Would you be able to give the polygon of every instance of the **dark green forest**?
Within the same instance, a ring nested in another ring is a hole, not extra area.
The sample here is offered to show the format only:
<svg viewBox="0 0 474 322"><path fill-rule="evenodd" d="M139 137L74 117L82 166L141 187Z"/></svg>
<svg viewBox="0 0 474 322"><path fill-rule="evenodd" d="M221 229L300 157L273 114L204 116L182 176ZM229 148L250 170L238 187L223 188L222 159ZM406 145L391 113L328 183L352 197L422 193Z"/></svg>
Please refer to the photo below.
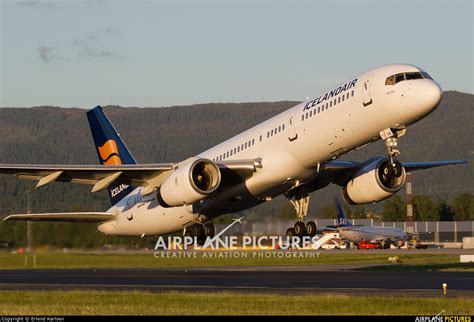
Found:
<svg viewBox="0 0 474 322"><path fill-rule="evenodd" d="M412 175L415 198L415 213L420 213L419 220L473 220L472 195L474 191L473 143L474 123L474 95L451 91L444 93L440 106L430 115L408 129L407 134L399 140L402 161L421 161L451 159L465 159L469 161L468 165L420 171ZM154 108L106 106L105 111L138 161L142 163L171 162L179 161L208 148L298 103L283 101L256 103L220 103ZM42 106L29 108L11 108L5 107L0 109L0 163L97 164L97 157L83 108L65 108ZM30 189L32 212L105 210L109 205L105 191L91 195L89 186L85 186L57 183L35 190L33 181L22 181L2 175L0 179L0 218L12 213L24 213L27 207L26 191ZM50 234L51 243L57 246L89 246L110 243L136 243L137 239L105 237L95 231L95 226L88 224L35 224L38 236ZM397 196L376 205L348 208L352 217L375 216L376 219L403 220L405 194L402 190ZM263 221L292 217L292 210L285 198L278 198L273 201L249 210L244 213L250 220ZM333 215L332 198L341 192L338 186L331 186L323 190L313 193L309 217L329 217ZM0 228L0 240L21 242L25 234L25 223L9 224L1 223ZM377 142L346 155L341 159L354 160L363 160L375 155L385 155L383 142ZM462 201L454 202L462 197Z"/></svg>

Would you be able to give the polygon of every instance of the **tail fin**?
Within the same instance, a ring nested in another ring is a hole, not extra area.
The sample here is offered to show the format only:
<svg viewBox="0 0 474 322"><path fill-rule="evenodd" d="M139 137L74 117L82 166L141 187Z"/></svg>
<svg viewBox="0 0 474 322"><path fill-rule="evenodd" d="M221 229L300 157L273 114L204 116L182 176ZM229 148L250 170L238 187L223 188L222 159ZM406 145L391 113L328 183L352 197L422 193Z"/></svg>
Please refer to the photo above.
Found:
<svg viewBox="0 0 474 322"><path fill-rule="evenodd" d="M98 155L100 163L106 165L136 164L136 162L117 132L103 111L101 106L97 106L86 113ZM114 205L131 192L136 187L121 183L113 183L107 188L112 205Z"/></svg>
<svg viewBox="0 0 474 322"><path fill-rule="evenodd" d="M347 221L347 217L340 201L339 198L336 197L335 199L335 203L337 211L337 226L353 226Z"/></svg>

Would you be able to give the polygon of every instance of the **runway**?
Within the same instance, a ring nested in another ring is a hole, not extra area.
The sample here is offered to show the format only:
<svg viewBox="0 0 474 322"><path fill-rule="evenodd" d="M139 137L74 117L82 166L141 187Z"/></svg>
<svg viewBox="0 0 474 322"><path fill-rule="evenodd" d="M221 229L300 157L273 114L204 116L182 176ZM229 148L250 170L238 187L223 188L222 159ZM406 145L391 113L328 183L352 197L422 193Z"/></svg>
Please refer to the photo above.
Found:
<svg viewBox="0 0 474 322"><path fill-rule="evenodd" d="M442 283L447 283L449 296L474 296L474 272L410 272L388 271L326 270L321 271L297 268L289 269L276 269L266 267L265 271L249 267L245 270L229 268L171 269L68 269L0 270L0 289L41 290L72 290L77 289L118 290L169 291L184 291L188 292L203 291L273 292L294 293L304 292L327 293L360 294L369 295L374 294L422 296L442 295Z"/></svg>

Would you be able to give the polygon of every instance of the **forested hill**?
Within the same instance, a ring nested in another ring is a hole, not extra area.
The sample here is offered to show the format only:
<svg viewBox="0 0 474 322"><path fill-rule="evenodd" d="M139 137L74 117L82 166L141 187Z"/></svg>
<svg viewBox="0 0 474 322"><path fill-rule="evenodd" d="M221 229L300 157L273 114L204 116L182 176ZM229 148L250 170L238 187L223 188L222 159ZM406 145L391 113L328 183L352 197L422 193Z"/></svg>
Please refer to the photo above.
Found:
<svg viewBox="0 0 474 322"><path fill-rule="evenodd" d="M112 106L105 107L105 111L138 161L144 163L178 161L204 150L298 103L286 101L269 103L207 104L161 108L124 108ZM474 173L473 169L474 95L452 91L444 92L442 103L434 113L408 129L407 135L401 138L399 144L402 154L399 160L406 161L453 159L466 159L470 161L469 165L420 172L415 175L415 193L438 195L448 199L464 191L473 192ZM49 107L0 108L0 163L40 163L97 164L97 158L84 109ZM56 183L33 192L33 211L97 210L108 205L105 193L89 195L89 187ZM33 182L15 180L6 176L0 176L0 216L13 212L25 211L24 188L34 186ZM383 143L378 142L345 156L345 159L361 160L371 156L385 154ZM316 192L312 209L326 206L330 201L330 196L337 190L333 188L325 192Z"/></svg>

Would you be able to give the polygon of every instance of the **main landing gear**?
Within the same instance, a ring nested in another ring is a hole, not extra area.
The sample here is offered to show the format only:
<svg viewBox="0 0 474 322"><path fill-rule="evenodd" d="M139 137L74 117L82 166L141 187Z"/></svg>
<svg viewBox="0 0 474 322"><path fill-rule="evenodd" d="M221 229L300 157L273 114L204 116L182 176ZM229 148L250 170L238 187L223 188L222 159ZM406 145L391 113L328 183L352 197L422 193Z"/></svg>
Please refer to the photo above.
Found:
<svg viewBox="0 0 474 322"><path fill-rule="evenodd" d="M200 224L202 223L197 223L185 229L185 236L193 238L193 239L196 238L198 244L202 246L205 242L207 238L213 238L215 234L215 229L213 224L212 223Z"/></svg>
<svg viewBox="0 0 474 322"><path fill-rule="evenodd" d="M314 237L316 234L317 227L314 221L309 221L306 225L304 222L306 216L307 216L309 204L309 195L306 190L302 187L298 187L285 195L289 200L296 210L297 220L293 228L289 227L285 235L290 238L294 236L302 237L305 236Z"/></svg>

